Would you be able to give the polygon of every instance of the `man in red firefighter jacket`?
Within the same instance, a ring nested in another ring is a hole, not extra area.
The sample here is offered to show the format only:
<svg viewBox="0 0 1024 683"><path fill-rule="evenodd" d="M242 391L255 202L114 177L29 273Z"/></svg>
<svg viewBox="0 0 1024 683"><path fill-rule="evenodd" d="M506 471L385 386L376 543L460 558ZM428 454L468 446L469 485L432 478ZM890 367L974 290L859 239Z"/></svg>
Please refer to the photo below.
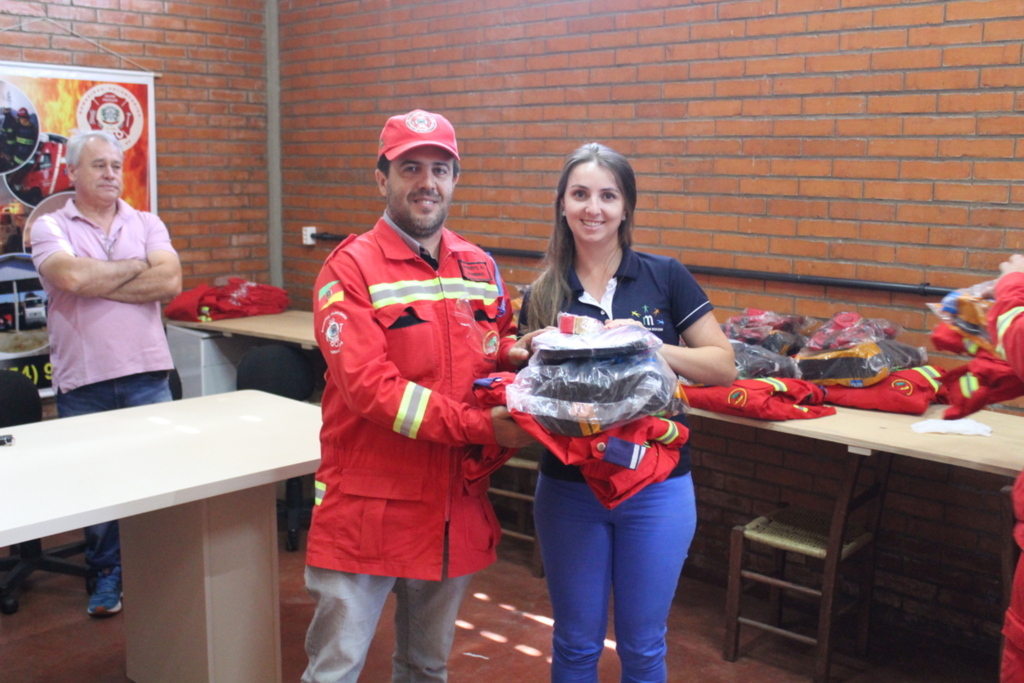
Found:
<svg viewBox="0 0 1024 683"><path fill-rule="evenodd" d="M1024 381L1024 256L1016 254L1000 265L1001 276L995 287L995 303L989 312L989 331L998 353L1004 357L1018 377ZM1024 562L1019 562L1014 576L1010 606L1005 616L1003 632L1004 638L1004 649L1002 657L1001 683L1024 683ZM1024 548L1024 471L1015 482L1012 496L1016 522L1013 536L1020 547Z"/></svg>
<svg viewBox="0 0 1024 683"><path fill-rule="evenodd" d="M524 446L533 441L503 408L479 408L473 393L473 379L526 362L524 342L516 343L510 303L493 260L483 251L443 227L459 172L457 143L452 125L441 115L418 110L389 118L381 134L376 180L388 208L370 232L348 238L327 258L313 290L315 335L328 367L322 403L321 464L316 475L314 512L308 539L306 584L318 604L305 642L309 661L303 683L356 682L387 595L396 593L394 681L442 682L447 679L446 663L454 636L456 614L472 573L492 564L500 531L484 486L466 484L461 463L472 445Z"/></svg>

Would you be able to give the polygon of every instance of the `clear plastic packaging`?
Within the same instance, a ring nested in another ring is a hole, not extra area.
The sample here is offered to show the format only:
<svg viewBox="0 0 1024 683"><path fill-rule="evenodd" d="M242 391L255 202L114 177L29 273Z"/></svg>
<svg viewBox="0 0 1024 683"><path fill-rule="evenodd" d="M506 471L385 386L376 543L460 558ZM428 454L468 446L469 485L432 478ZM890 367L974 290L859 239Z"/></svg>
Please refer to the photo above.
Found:
<svg viewBox="0 0 1024 683"><path fill-rule="evenodd" d="M892 340L866 342L844 348L813 352L805 348L796 357L803 379L821 385L831 385L835 384L852 387L868 387L885 379L891 372L927 364L927 351L922 347L915 347Z"/></svg>
<svg viewBox="0 0 1024 683"><path fill-rule="evenodd" d="M848 349L862 344L894 338L904 331L900 325L884 319L868 319L855 312L842 312L837 314L815 331L804 346L804 351L813 352Z"/></svg>
<svg viewBox="0 0 1024 683"><path fill-rule="evenodd" d="M538 335L533 339L532 346L533 353L530 360L530 365L557 363L572 359L586 359L615 358L648 351L654 351L662 346L662 340L645 328L637 325L623 325L608 329L601 327L597 332L586 334L574 334L561 332L557 330L549 330Z"/></svg>
<svg viewBox="0 0 1024 683"><path fill-rule="evenodd" d="M993 303L995 280L983 282L966 288L953 291L946 295L940 303L927 303L928 308L944 322L965 339L991 352L995 349L987 329L987 314Z"/></svg>
<svg viewBox="0 0 1024 683"><path fill-rule="evenodd" d="M616 357L577 357L554 364L532 363L520 372L505 393L508 408L532 415L547 431L568 436L585 436L595 434L646 416L655 415L666 417L678 414L686 408L678 379L661 356L652 350Z"/></svg>
<svg viewBox="0 0 1024 683"><path fill-rule="evenodd" d="M792 358L781 355L759 345L754 345L735 340L729 340L734 352L738 379L779 378L789 378L800 379L802 375L797 362Z"/></svg>

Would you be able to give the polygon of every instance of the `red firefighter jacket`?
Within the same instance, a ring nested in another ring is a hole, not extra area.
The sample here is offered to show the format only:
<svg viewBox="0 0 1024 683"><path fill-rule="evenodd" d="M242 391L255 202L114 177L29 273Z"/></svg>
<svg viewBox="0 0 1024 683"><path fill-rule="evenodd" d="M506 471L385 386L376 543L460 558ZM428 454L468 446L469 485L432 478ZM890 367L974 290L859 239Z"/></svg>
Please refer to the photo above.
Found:
<svg viewBox="0 0 1024 683"><path fill-rule="evenodd" d="M420 258L382 218L370 232L347 239L329 255L313 289L315 335L328 367L322 403L321 464L316 475L315 507L308 542L308 565L349 572L430 580L441 579L446 520L449 526L449 577L475 572L493 562L500 531L484 486L464 486L461 463L471 444L496 444L489 411L475 405L472 381L504 367L516 334L510 306L493 261L481 250L444 228L436 271Z"/></svg>
<svg viewBox="0 0 1024 683"><path fill-rule="evenodd" d="M651 416L642 417L627 423L590 436L570 437L549 432L530 415L514 410L510 411L517 424L532 435L565 464L580 466L582 475L600 503L608 509L612 509L648 485L664 481L679 463L679 449L689 439L688 427L674 421ZM505 405L505 389L515 379L512 373L498 373L476 382L476 389L481 403L490 406ZM485 448L466 474L467 479L474 479L484 472L493 471L507 460L510 454L503 449Z"/></svg>
<svg viewBox="0 0 1024 683"><path fill-rule="evenodd" d="M769 420L809 419L836 414L836 409L830 406L821 405L825 397L825 391L822 387L803 380L788 378L764 378L760 379L737 380L727 387L708 386L686 387L686 396L691 406L715 412L750 418Z"/></svg>
<svg viewBox="0 0 1024 683"><path fill-rule="evenodd" d="M1024 273L1010 273L1000 278L995 288L995 305L990 309L988 318L990 337L996 344L997 351L1005 359L1018 381L1024 383ZM1010 606L1006 613L1003 631L1005 638L1001 681L1024 681L1024 563L1018 563L1013 582ZM1020 473L1014 485L1012 496L1016 521L1013 535L1018 545L1024 549L1024 473Z"/></svg>

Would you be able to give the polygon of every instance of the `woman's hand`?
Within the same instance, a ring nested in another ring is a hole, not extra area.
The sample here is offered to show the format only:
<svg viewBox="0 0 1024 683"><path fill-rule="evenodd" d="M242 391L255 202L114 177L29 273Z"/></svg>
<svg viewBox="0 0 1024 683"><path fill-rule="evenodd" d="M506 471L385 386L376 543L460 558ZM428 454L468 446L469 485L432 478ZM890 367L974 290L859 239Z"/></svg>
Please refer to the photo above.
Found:
<svg viewBox="0 0 1024 683"><path fill-rule="evenodd" d="M527 363L532 354L532 341L534 337L543 332L555 329L553 326L541 329L535 330L525 335L517 341L509 351L508 358L510 363L518 369L524 367Z"/></svg>

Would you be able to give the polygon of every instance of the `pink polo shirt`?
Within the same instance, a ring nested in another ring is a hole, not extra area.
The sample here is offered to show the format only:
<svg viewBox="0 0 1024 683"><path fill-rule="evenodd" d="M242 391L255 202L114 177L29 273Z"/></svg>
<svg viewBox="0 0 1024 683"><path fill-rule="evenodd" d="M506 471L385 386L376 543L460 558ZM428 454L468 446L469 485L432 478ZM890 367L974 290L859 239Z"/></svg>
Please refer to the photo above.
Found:
<svg viewBox="0 0 1024 683"><path fill-rule="evenodd" d="M59 290L44 277L39 277L48 297L47 319L54 387L66 392L85 385L138 373L171 369L173 365L162 321L160 302L140 303L123 303L97 297L83 297ZM39 218L31 228L31 244L33 261L37 269L51 255L60 251L76 256L103 260L146 259L148 253L155 251L175 252L166 227L155 214L137 211L119 198L118 210L108 236L79 212L72 198L62 209Z"/></svg>

